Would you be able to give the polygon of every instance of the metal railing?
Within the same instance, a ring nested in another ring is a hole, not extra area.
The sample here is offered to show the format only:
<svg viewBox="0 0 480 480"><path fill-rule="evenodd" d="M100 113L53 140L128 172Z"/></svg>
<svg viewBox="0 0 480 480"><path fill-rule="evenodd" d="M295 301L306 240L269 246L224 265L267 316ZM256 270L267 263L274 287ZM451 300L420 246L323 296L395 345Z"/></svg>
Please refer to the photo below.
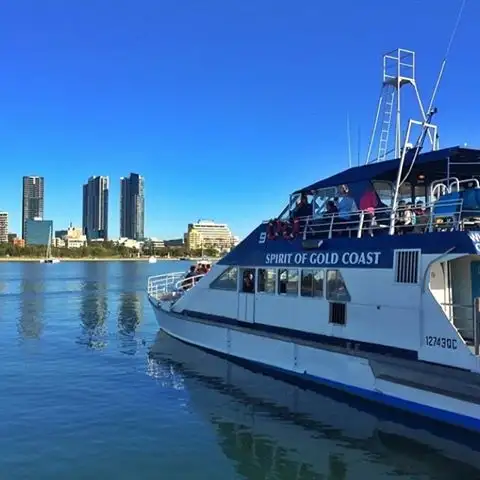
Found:
<svg viewBox="0 0 480 480"><path fill-rule="evenodd" d="M306 240L312 238L330 238L338 236L360 238L366 235L374 236L380 234L389 234L394 225L394 234L413 233L420 233L436 231L456 231L466 229L470 226L480 226L480 211L463 210L463 199L455 199L436 202L425 207L423 214L416 214L412 216L413 222L408 224L403 224L405 209L401 207L394 209L387 207L375 209L373 213L359 210L353 211L348 214L330 213L298 218L300 235ZM278 237L285 236L279 232Z"/></svg>
<svg viewBox="0 0 480 480"><path fill-rule="evenodd" d="M198 280L204 276L204 274L199 274L191 277L185 278L186 274L183 270L182 272L176 272L163 274L149 277L147 281L147 294L151 297L157 300L171 300L180 296L187 290L195 285Z"/></svg>

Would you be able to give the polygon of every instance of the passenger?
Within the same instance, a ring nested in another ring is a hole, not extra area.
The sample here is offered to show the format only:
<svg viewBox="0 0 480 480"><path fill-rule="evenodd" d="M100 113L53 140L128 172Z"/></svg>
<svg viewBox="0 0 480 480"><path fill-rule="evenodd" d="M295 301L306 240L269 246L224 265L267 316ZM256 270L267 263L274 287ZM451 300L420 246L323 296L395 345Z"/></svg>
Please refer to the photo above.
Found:
<svg viewBox="0 0 480 480"><path fill-rule="evenodd" d="M413 210L413 205L412 203L408 203L405 208L403 218L403 232L406 233L411 233L413 230L416 222L416 218L415 213Z"/></svg>
<svg viewBox="0 0 480 480"><path fill-rule="evenodd" d="M300 196L294 209L291 216L293 218L297 218L308 217L312 216L312 204L308 202L307 194L303 192Z"/></svg>
<svg viewBox="0 0 480 480"><path fill-rule="evenodd" d="M316 221L316 226L315 230L318 231L319 238L327 238L330 231L330 227L332 223L332 216L334 223L336 219L335 217L338 212L338 208L333 200L328 200L325 205L325 210L321 218Z"/></svg>
<svg viewBox="0 0 480 480"><path fill-rule="evenodd" d="M244 272L243 277L243 286L242 291L245 293L254 293L255 289L255 285L254 276L252 272L248 270Z"/></svg>
<svg viewBox="0 0 480 480"><path fill-rule="evenodd" d="M353 198L350 195L348 187L346 185L342 185L340 188L341 195L340 200L337 200L338 215L339 221L339 228L342 233L346 232L348 234L347 230L352 226L352 220L351 215L355 207L355 203Z"/></svg>
<svg viewBox="0 0 480 480"><path fill-rule="evenodd" d="M396 213L395 223L396 231L397 234L402 234L403 232L403 228L405 224L404 221L404 215L406 206L404 200L400 200L398 203Z"/></svg>
<svg viewBox="0 0 480 480"><path fill-rule="evenodd" d="M425 232L428 226L430 218L429 217L429 213L425 207L423 201L417 201L414 211L416 218L416 222L414 230L415 233L421 233Z"/></svg>
<svg viewBox="0 0 480 480"><path fill-rule="evenodd" d="M360 200L360 208L364 213L364 217L363 228L369 231L370 236L373 236L373 229L376 225L375 216L375 210L378 204L377 196L374 190L371 185L368 185L367 189L363 195Z"/></svg>
<svg viewBox="0 0 480 480"><path fill-rule="evenodd" d="M194 280L187 280L190 279L196 275L196 266L192 265L189 270L185 276L181 287L183 290L187 290L191 288L193 285Z"/></svg>

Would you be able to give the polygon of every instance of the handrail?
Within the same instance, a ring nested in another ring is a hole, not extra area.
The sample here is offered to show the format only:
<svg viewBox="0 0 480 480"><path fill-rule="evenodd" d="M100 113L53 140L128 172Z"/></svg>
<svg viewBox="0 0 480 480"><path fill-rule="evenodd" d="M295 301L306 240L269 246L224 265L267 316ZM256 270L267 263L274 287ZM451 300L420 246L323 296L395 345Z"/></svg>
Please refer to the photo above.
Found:
<svg viewBox="0 0 480 480"><path fill-rule="evenodd" d="M180 290L178 289L183 289L184 285L190 283L192 287L193 286L195 285L196 281L197 281L204 276L206 275L204 274L199 274L197 275L179 280L175 285L175 289Z"/></svg>

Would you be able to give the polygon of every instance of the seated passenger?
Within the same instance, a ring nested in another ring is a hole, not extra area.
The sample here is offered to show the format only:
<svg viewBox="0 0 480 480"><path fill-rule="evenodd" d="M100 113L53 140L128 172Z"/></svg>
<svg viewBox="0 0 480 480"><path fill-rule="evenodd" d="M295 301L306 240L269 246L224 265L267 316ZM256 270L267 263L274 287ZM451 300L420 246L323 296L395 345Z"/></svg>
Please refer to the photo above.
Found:
<svg viewBox="0 0 480 480"><path fill-rule="evenodd" d="M306 193L302 193L298 200L296 205L292 213L292 218L310 217L312 214L312 204L308 202L308 198Z"/></svg>

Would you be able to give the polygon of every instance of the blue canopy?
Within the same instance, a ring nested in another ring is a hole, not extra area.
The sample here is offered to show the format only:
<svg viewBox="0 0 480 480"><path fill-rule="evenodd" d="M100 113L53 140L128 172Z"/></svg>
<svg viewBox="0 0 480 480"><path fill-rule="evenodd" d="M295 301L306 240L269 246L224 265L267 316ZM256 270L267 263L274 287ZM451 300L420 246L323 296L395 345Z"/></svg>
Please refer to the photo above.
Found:
<svg viewBox="0 0 480 480"><path fill-rule="evenodd" d="M450 162L450 176L463 176L458 172L463 172L471 177L480 175L480 150L456 146L418 155L410 175L423 174L428 182L447 177L447 162ZM395 181L400 163L400 159L393 159L351 168L296 191L294 193L313 191L319 189L370 180L382 180ZM412 162L415 153L413 150L407 153L403 170L405 175ZM476 163L477 169L471 170Z"/></svg>

